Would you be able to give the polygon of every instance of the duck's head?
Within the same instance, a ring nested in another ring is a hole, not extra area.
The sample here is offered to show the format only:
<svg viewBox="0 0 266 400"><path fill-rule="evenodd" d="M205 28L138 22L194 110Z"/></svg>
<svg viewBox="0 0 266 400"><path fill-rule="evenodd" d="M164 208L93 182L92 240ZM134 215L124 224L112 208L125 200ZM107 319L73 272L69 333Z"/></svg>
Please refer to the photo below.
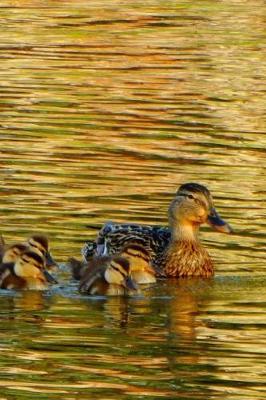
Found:
<svg viewBox="0 0 266 400"><path fill-rule="evenodd" d="M52 257L49 250L49 245L48 238L44 235L37 234L33 235L27 239L27 242L29 246L32 250L36 250L40 252L44 257L45 258L46 266L49 269L53 267L57 266L57 264Z"/></svg>
<svg viewBox="0 0 266 400"><path fill-rule="evenodd" d="M107 267L104 275L105 279L108 283L112 285L113 284L117 285L122 286L126 289L131 290L137 290L137 286L133 279L131 278L130 273L130 264L128 260L122 257L113 257Z"/></svg>
<svg viewBox="0 0 266 400"><path fill-rule="evenodd" d="M211 194L205 186L195 183L188 183L181 185L176 194L176 195L169 208L169 222L172 227L178 224L182 226L190 226L196 229L202 224L207 223L220 232L229 233L233 232L230 225L223 220L221 218L215 209Z"/></svg>
<svg viewBox="0 0 266 400"><path fill-rule="evenodd" d="M5 251L2 259L2 263L15 263L17 259L21 256L21 254L27 250L28 248L27 244L21 243L17 243L8 247Z"/></svg>

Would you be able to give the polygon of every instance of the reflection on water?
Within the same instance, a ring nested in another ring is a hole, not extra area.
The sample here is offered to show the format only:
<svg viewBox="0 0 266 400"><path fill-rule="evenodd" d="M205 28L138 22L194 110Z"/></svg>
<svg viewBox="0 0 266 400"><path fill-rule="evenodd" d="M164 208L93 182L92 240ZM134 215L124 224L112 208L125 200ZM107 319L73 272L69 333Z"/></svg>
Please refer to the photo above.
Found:
<svg viewBox="0 0 266 400"><path fill-rule="evenodd" d="M265 340L265 294L262 290L266 280L245 278L224 278L207 281L161 282L149 290L149 294L140 297L126 298L73 298L66 288L59 296L56 292L48 294L39 293L33 297L33 310L29 309L28 298L29 292L3 298L2 306L1 353L1 385L6 396L22 392L49 395L60 394L59 398L79 398L89 393L96 398L130 398L134 396L198 399L220 398L237 399L240 393L247 398L259 398L264 380L265 354L263 347Z"/></svg>
<svg viewBox="0 0 266 400"><path fill-rule="evenodd" d="M155 0L122 2L118 0L64 1L3 0L0 5L1 39L0 86L1 90L0 157L1 232L9 243L36 231L49 234L53 255L62 263L70 256L78 256L84 239L94 237L99 227L106 220L129 221L165 225L168 203L179 184L190 181L206 184L214 194L216 207L236 230L231 237L203 229L202 238L216 262L216 277L213 281L165 282L143 291L143 296L126 299L89 299L77 295L76 286L68 283L68 274L62 271L62 284L48 293L12 293L1 290L0 373L1 396L5 399L22 398L81 399L89 396L98 399L130 399L135 398L252 400L265 398L264 378L265 372L265 297L264 293L265 223L265 108L263 99L265 81L263 4L261 0L205 2Z"/></svg>

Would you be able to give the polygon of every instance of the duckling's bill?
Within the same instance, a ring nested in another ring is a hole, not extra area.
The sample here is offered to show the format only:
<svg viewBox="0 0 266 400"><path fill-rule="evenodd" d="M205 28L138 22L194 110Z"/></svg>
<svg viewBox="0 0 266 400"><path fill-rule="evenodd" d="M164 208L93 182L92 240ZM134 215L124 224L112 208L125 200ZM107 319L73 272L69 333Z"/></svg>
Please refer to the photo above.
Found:
<svg viewBox="0 0 266 400"><path fill-rule="evenodd" d="M55 261L51 255L51 254L48 250L45 255L46 265L46 266L48 269L52 269L54 267L58 267L58 265Z"/></svg>
<svg viewBox="0 0 266 400"><path fill-rule="evenodd" d="M45 269L44 268L43 273L47 281L48 282L53 284L57 284L59 282Z"/></svg>

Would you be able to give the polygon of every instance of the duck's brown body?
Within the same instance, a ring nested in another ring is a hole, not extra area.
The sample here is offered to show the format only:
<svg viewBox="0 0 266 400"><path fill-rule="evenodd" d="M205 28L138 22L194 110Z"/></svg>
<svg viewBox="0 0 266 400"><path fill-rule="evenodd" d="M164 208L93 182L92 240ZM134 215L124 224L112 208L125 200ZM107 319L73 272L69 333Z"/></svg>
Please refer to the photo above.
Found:
<svg viewBox="0 0 266 400"><path fill-rule="evenodd" d="M167 277L198 277L209 278L214 274L214 270L213 263L208 253L204 247L198 242L193 242L181 240L178 242L172 243L166 251L162 260L161 265L161 274L158 270L159 275Z"/></svg>

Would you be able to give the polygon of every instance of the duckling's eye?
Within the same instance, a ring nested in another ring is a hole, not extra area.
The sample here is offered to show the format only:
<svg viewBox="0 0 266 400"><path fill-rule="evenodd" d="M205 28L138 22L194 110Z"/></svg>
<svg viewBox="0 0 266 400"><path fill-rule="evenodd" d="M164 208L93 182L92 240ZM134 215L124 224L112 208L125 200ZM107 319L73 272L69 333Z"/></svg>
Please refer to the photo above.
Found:
<svg viewBox="0 0 266 400"><path fill-rule="evenodd" d="M195 199L193 195L190 194L186 196L189 198L190 199Z"/></svg>

